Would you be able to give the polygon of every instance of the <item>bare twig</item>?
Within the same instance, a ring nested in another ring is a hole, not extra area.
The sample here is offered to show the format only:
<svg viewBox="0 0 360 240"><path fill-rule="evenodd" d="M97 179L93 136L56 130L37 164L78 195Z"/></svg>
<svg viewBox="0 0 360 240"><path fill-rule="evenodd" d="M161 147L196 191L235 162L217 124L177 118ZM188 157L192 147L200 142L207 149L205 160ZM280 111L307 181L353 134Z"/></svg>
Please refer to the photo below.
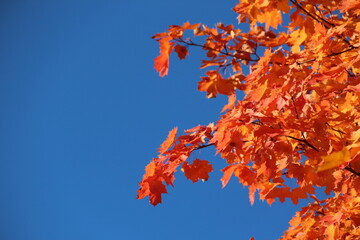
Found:
<svg viewBox="0 0 360 240"><path fill-rule="evenodd" d="M321 23L325 28L329 29L332 27L336 27L336 25L328 21L324 18L317 15L312 14L303 7L295 0L290 0L295 6L301 10L307 15L319 23ZM345 42L350 46L353 47L353 45L346 39L341 35L339 34L336 36Z"/></svg>
<svg viewBox="0 0 360 240"><path fill-rule="evenodd" d="M210 144L205 144L194 148L192 151L198 150L204 148L215 145L212 143Z"/></svg>
<svg viewBox="0 0 360 240"><path fill-rule="evenodd" d="M329 129L333 129L332 130L337 132L341 134L346 134L342 131L334 128L328 123L325 124L331 128Z"/></svg>
<svg viewBox="0 0 360 240"><path fill-rule="evenodd" d="M226 45L224 45L224 47L225 51L220 51L216 49L199 44L195 43L192 41L186 41L181 38L177 38L179 39L174 39L177 41L189 46L193 46L200 47L206 50L209 50L214 51L227 56L237 59L238 57L235 56L235 55L228 52ZM252 62L257 62L260 60L258 59L241 59L239 60L244 60Z"/></svg>
<svg viewBox="0 0 360 240"><path fill-rule="evenodd" d="M345 167L344 169L360 177L360 173L355 171L355 170L350 167Z"/></svg>
<svg viewBox="0 0 360 240"><path fill-rule="evenodd" d="M323 24L327 29L331 28L323 23L325 23L331 26L331 27L335 27L335 25L334 24L329 22L325 19L316 15L316 14L314 15L312 14L303 7L295 0L290 0L290 2L292 2L295 6L301 10L307 15L316 21Z"/></svg>
<svg viewBox="0 0 360 240"><path fill-rule="evenodd" d="M305 139L301 139L294 137L286 135L284 136L295 140L296 140L305 144L309 147L318 152L320 151Z"/></svg>

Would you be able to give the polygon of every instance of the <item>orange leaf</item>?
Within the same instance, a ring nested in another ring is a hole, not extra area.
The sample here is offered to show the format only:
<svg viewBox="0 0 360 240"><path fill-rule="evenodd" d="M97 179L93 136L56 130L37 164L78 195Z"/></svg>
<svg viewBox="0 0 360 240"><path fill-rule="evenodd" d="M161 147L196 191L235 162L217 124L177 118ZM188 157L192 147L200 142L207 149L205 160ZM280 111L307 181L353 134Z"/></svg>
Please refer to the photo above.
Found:
<svg viewBox="0 0 360 240"><path fill-rule="evenodd" d="M144 178L146 178L150 177L154 175L156 170L156 165L154 161L151 162L147 165L145 169L145 173Z"/></svg>
<svg viewBox="0 0 360 240"><path fill-rule="evenodd" d="M147 181L143 181L141 182L140 183L140 187L137 192L138 192L137 197L137 199L141 199L149 195L150 193L150 187L148 182Z"/></svg>
<svg viewBox="0 0 360 240"><path fill-rule="evenodd" d="M199 27L201 24L197 23L198 24L190 24L189 22L185 22L182 27L184 30L193 30Z"/></svg>
<svg viewBox="0 0 360 240"><path fill-rule="evenodd" d="M228 98L228 104L224 106L221 112L223 112L229 109L233 108L234 104L235 106L236 99L236 95L235 93L231 95Z"/></svg>
<svg viewBox="0 0 360 240"><path fill-rule="evenodd" d="M264 95L264 94L268 88L267 80L260 86L259 86L255 89L249 94L250 98L249 97L250 101L260 101Z"/></svg>
<svg viewBox="0 0 360 240"><path fill-rule="evenodd" d="M184 175L193 182L197 182L200 178L201 179L204 181L208 180L209 176L208 174L213 171L212 165L207 161L205 160L196 159L192 164L189 164L186 162L185 161L182 167L182 171L186 174Z"/></svg>
<svg viewBox="0 0 360 240"><path fill-rule="evenodd" d="M255 198L256 186L253 184L249 186L249 200L251 205L253 205L255 200Z"/></svg>
<svg viewBox="0 0 360 240"><path fill-rule="evenodd" d="M264 23L267 31L269 28L270 27L277 28L278 25L282 23L282 19L281 12L277 10L279 9L274 9L271 11L266 11L263 13L258 15L258 21Z"/></svg>
<svg viewBox="0 0 360 240"><path fill-rule="evenodd" d="M160 149L159 147L159 151L162 155L163 154L170 148L174 141L177 133L177 127L176 127L170 131L166 140L162 143Z"/></svg>
<svg viewBox="0 0 360 240"><path fill-rule="evenodd" d="M206 72L207 77L201 77L202 79L198 84L198 90L201 91L206 91L207 93L207 98L214 98L219 92L219 94L230 95L234 93L237 86L236 85L236 80L235 82L230 79L224 79L221 75L221 74L216 71L212 70Z"/></svg>
<svg viewBox="0 0 360 240"><path fill-rule="evenodd" d="M222 179L221 177L222 187L224 188L228 183L232 175L235 170L235 169L239 167L239 165L231 165L229 166L228 166L222 169L221 171L224 172Z"/></svg>
<svg viewBox="0 0 360 240"><path fill-rule="evenodd" d="M160 45L160 55L154 59L154 67L159 73L160 77L163 77L168 74L169 62L169 56L172 51L173 47L173 43L169 41L173 40L172 39L171 37L164 37L158 40Z"/></svg>

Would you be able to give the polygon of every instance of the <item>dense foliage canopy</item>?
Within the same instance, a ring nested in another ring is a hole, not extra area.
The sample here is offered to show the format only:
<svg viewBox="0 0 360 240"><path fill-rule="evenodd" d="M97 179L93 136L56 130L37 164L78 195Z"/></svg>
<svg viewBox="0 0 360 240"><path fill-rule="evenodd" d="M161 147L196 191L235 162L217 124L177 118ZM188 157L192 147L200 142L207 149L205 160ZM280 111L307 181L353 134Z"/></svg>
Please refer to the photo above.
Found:
<svg viewBox="0 0 360 240"><path fill-rule="evenodd" d="M161 145L158 156L147 165L138 193L138 198L149 197L151 204L155 205L161 202L161 194L167 193L166 185L173 185L175 171L180 168L187 178L194 182L208 179L213 168L209 161L198 159L190 161L191 153L204 147L214 147L218 153L228 164L223 170L222 185L226 186L231 176L235 176L243 186L248 186L250 199L253 204L255 194L270 204L277 200L282 202L289 198L296 205L300 199L312 198L313 202L296 213L282 239L360 239L360 54L360 1L356 0L289 0L242 0L233 9L238 15L238 23L249 23L249 31L243 32L232 25L217 24L214 28L199 24L185 23L181 26L171 26L166 32L157 34L153 38L160 43L160 54L155 60L155 68L162 77L168 74L170 54L175 51L180 59L186 58L189 47L200 47L207 54L200 68L207 68L206 73L198 83L198 90L205 92L209 99L221 94L227 95L229 100L219 120L206 126L198 126L188 130L183 135L177 136L177 128L171 130L167 138ZM322 186L330 198L319 200L314 190ZM236 91L242 91L246 96L242 99L236 99ZM288 184L290 178L297 182L296 186Z"/></svg>

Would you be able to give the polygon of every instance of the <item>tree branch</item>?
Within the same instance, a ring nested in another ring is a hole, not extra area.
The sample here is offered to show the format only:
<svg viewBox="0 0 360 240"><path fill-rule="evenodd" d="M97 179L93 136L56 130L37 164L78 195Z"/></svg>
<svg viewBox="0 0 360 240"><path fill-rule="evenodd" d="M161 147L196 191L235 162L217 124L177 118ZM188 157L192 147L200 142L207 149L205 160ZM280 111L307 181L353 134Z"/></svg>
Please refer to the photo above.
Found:
<svg viewBox="0 0 360 240"><path fill-rule="evenodd" d="M326 57L330 57L340 55L343 53L345 53L354 49L358 49L360 47L351 46L350 47L342 51L329 54L330 55L323 56ZM295 62L299 65L302 65L300 64L311 62L316 60L318 58L312 58L314 59L310 59L302 62Z"/></svg>
<svg viewBox="0 0 360 240"><path fill-rule="evenodd" d="M316 151L319 152L319 150L305 139L306 138L302 139L301 139L294 137L286 135L283 136L296 140L305 144ZM303 134L302 132L302 135L304 138Z"/></svg>
<svg viewBox="0 0 360 240"><path fill-rule="evenodd" d="M321 23L323 24L325 28L329 29L330 27L325 25L324 23L325 23L331 26L331 27L335 27L335 25L334 24L329 22L325 19L315 14L315 15L312 14L303 7L295 0L290 0L290 2L292 2L295 6L301 10L307 15L319 23Z"/></svg>
<svg viewBox="0 0 360 240"><path fill-rule="evenodd" d="M205 144L194 148L192 151L198 150L204 148L215 145L212 143L210 144Z"/></svg>
<svg viewBox="0 0 360 240"><path fill-rule="evenodd" d="M295 6L301 10L307 15L319 23L321 23L325 28L329 29L332 27L336 27L336 25L326 20L326 19L315 14L315 16L308 11L303 7L295 0L290 0ZM341 35L338 34L337 37L338 37L345 42L351 47L353 47L353 45ZM331 27L327 26L330 25ZM316 5L315 7L317 8ZM326 25L327 24L329 25Z"/></svg>
<svg viewBox="0 0 360 240"><path fill-rule="evenodd" d="M233 58L238 59L236 56L228 52L226 45L224 45L225 53L224 51L220 51L216 49L192 42L193 41L186 41L181 38L177 38L179 39L174 39L179 42L180 42L189 46L193 46L200 47L206 50L209 50L218 52L225 55ZM242 60L254 62L258 62L260 60L258 59L239 59ZM254 54L254 55L258 56L255 54Z"/></svg>
<svg viewBox="0 0 360 240"><path fill-rule="evenodd" d="M348 167L345 167L344 169L360 177L360 173L355 171L355 170L350 167L352 166Z"/></svg>

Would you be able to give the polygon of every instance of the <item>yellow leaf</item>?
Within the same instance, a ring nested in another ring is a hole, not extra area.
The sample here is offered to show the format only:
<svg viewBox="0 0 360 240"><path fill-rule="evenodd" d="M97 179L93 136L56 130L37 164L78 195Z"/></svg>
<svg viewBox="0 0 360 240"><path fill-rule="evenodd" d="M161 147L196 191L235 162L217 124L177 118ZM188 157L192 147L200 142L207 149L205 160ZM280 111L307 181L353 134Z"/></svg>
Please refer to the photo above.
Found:
<svg viewBox="0 0 360 240"><path fill-rule="evenodd" d="M354 96L353 94L349 92L347 93L346 94L345 99L344 103L343 103L339 106L339 110L344 113L345 113L353 109L354 107L354 102L357 102L357 97L354 93Z"/></svg>
<svg viewBox="0 0 360 240"><path fill-rule="evenodd" d="M307 38L307 34L305 30L306 29L298 29L291 33L291 41L293 41L293 45L291 49L294 53L296 53L300 52L300 46Z"/></svg>
<svg viewBox="0 0 360 240"><path fill-rule="evenodd" d="M327 170L338 166L345 162L347 162L350 160L351 156L349 151L347 147L345 146L343 149L337 152L334 152L327 156L324 156L322 157L323 161L321 165L317 168L317 172Z"/></svg>
<svg viewBox="0 0 360 240"><path fill-rule="evenodd" d="M325 233L327 235L327 239L332 240L336 239L335 238L336 229L334 225L332 225L334 224L330 225L326 228Z"/></svg>
<svg viewBox="0 0 360 240"><path fill-rule="evenodd" d="M352 132L351 137L351 138L353 141L353 143L357 143L360 138L360 129L359 129L356 131Z"/></svg>

